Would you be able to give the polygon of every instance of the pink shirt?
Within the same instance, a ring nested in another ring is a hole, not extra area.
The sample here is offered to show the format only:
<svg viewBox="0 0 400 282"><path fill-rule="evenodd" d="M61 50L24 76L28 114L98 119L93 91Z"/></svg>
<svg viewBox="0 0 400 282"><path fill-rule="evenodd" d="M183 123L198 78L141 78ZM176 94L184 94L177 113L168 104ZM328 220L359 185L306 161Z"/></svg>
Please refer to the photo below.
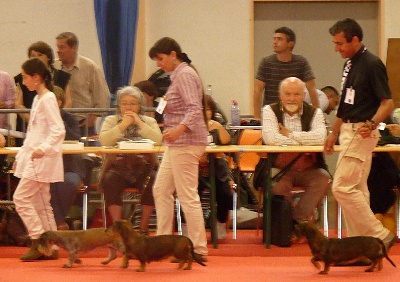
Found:
<svg viewBox="0 0 400 282"><path fill-rule="evenodd" d="M202 102L203 96L203 91L200 79L195 70L186 63L181 63L172 73L170 77L171 83L166 94L167 104L164 111L164 129L174 128L180 124L187 126L189 130L185 132L174 142L165 142L170 146L203 145L207 145L207 139L208 131L204 119Z"/></svg>
<svg viewBox="0 0 400 282"><path fill-rule="evenodd" d="M7 108L9 109L14 108L15 102L15 86L10 77L8 73L3 71L0 71L0 102L6 103L5 104L5 106L0 108ZM0 114L0 128L7 129L8 129L8 114Z"/></svg>

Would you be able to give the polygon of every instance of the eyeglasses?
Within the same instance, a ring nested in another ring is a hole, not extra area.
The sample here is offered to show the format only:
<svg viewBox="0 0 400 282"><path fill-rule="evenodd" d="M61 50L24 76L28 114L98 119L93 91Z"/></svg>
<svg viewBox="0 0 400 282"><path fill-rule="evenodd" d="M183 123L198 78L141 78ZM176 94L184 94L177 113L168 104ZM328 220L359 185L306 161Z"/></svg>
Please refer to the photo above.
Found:
<svg viewBox="0 0 400 282"><path fill-rule="evenodd" d="M140 105L138 104L140 103L121 103L121 107L136 106Z"/></svg>

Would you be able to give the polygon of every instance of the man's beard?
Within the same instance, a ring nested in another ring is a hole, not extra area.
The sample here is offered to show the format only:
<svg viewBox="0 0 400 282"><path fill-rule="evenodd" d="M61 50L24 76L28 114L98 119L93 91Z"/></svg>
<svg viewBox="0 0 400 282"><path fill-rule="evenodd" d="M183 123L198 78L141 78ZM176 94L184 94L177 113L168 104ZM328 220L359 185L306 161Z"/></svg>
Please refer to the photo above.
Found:
<svg viewBox="0 0 400 282"><path fill-rule="evenodd" d="M289 112L290 113L294 113L298 111L299 109L299 105L295 104L288 104L284 105L285 110Z"/></svg>

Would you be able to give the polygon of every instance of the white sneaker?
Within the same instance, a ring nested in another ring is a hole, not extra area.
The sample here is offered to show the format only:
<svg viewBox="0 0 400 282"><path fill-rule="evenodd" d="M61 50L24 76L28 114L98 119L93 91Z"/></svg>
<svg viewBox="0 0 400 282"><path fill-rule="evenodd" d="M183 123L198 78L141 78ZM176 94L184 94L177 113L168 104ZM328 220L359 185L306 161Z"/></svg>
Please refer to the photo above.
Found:
<svg viewBox="0 0 400 282"><path fill-rule="evenodd" d="M227 234L226 229L226 223L223 223L217 222L217 237L218 239L222 239L226 238Z"/></svg>

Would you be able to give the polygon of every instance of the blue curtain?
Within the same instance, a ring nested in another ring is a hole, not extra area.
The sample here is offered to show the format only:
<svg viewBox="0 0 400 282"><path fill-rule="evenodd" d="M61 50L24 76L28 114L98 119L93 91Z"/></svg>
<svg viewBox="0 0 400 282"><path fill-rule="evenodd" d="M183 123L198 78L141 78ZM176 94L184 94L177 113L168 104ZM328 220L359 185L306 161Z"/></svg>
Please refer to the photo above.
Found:
<svg viewBox="0 0 400 282"><path fill-rule="evenodd" d="M98 36L101 52L105 77L111 93L115 93L119 87L129 85L131 78L134 60L138 13L138 0L94 0L94 4L96 23ZM113 98L112 105L113 107Z"/></svg>

